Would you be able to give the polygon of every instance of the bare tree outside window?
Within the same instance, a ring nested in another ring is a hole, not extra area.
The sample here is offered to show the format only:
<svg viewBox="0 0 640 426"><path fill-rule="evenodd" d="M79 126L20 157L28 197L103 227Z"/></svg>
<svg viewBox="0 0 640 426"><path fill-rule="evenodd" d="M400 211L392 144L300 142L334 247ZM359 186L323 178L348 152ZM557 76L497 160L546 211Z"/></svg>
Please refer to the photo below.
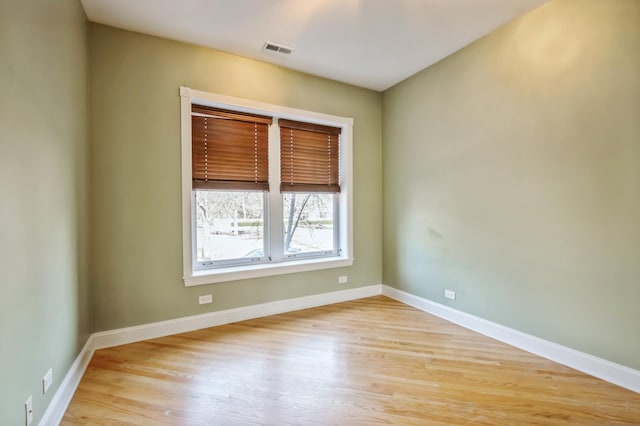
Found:
<svg viewBox="0 0 640 426"><path fill-rule="evenodd" d="M329 251L334 249L334 234L333 230L334 208L334 194L316 193L283 193L284 239L284 250L286 254L323 251Z"/></svg>
<svg viewBox="0 0 640 426"><path fill-rule="evenodd" d="M252 251L255 257L263 256L264 249L264 220L263 216L264 206L264 192L238 191L196 191L197 225L197 261L220 260L251 256Z"/></svg>
<svg viewBox="0 0 640 426"><path fill-rule="evenodd" d="M196 191L197 261L202 262L264 256L264 193L247 191L201 191ZM319 193L283 193L283 241L285 254L290 255L334 250L334 195Z"/></svg>

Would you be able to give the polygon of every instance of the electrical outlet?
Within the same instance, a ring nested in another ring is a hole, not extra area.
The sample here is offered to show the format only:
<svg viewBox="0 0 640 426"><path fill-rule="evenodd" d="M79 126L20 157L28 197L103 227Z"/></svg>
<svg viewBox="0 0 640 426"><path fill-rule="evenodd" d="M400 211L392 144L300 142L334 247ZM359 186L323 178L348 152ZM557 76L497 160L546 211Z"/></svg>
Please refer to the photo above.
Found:
<svg viewBox="0 0 640 426"><path fill-rule="evenodd" d="M43 394L47 392L49 389L52 383L53 378L52 375L52 369L49 369L43 378Z"/></svg>
<svg viewBox="0 0 640 426"><path fill-rule="evenodd" d="M26 423L27 426L28 426L32 423L33 419L33 411L32 400L32 396L29 396L29 397L25 403Z"/></svg>
<svg viewBox="0 0 640 426"><path fill-rule="evenodd" d="M456 298L456 292L451 290L445 289L444 294L445 298L452 299L450 300L455 300Z"/></svg>
<svg viewBox="0 0 640 426"><path fill-rule="evenodd" d="M338 279L338 283L341 284L346 284L348 281L348 277L346 276L339 276Z"/></svg>
<svg viewBox="0 0 640 426"><path fill-rule="evenodd" d="M207 294L209 295L203 295L199 296L199 304L208 304L212 303L212 294Z"/></svg>

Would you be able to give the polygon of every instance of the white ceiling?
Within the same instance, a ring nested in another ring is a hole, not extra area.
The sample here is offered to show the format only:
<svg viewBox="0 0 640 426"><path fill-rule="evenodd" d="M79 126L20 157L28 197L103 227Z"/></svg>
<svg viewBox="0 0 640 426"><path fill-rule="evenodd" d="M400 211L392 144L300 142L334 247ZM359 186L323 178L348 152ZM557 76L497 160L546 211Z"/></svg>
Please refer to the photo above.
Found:
<svg viewBox="0 0 640 426"><path fill-rule="evenodd" d="M209 47L320 76L380 91L384 90L445 57L504 24L550 0L81 0L89 20L120 28ZM287 56L262 50L266 40L294 48L293 54Z"/></svg>

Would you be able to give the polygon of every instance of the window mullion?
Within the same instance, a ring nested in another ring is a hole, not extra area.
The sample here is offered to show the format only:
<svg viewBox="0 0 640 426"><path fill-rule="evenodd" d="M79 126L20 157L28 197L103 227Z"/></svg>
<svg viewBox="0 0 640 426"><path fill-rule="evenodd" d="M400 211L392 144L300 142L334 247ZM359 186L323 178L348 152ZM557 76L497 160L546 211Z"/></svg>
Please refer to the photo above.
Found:
<svg viewBox="0 0 640 426"><path fill-rule="evenodd" d="M334 247L336 254L340 255L342 252L342 247L340 235L341 234L340 205L340 194L333 194L333 208L334 206L333 215L333 221L334 231L333 235Z"/></svg>
<svg viewBox="0 0 640 426"><path fill-rule="evenodd" d="M191 215L191 229L197 230L197 221L195 212L197 212L196 199L196 192L192 190L191 195L191 211L195 213ZM197 256L197 239L195 233L191 239L191 262L193 270L197 269L197 263L198 265Z"/></svg>
<svg viewBox="0 0 640 426"><path fill-rule="evenodd" d="M283 259L283 248L284 244L283 239L283 208L282 195L280 191L280 130L276 122L269 129L269 185L270 189L269 194L268 212L269 222L269 239L266 243L270 246L269 251L269 255L273 261L279 261Z"/></svg>

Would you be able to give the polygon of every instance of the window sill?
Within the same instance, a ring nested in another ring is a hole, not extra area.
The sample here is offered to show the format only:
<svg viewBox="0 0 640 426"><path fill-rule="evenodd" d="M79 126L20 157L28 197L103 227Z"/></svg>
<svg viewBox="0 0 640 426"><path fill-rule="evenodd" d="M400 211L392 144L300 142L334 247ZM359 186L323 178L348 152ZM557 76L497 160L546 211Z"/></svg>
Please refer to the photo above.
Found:
<svg viewBox="0 0 640 426"><path fill-rule="evenodd" d="M196 271L190 276L184 277L185 287L248 279L302 272L342 267L352 266L354 259L343 257L333 257L329 258L302 260L267 264L230 267L201 271Z"/></svg>

